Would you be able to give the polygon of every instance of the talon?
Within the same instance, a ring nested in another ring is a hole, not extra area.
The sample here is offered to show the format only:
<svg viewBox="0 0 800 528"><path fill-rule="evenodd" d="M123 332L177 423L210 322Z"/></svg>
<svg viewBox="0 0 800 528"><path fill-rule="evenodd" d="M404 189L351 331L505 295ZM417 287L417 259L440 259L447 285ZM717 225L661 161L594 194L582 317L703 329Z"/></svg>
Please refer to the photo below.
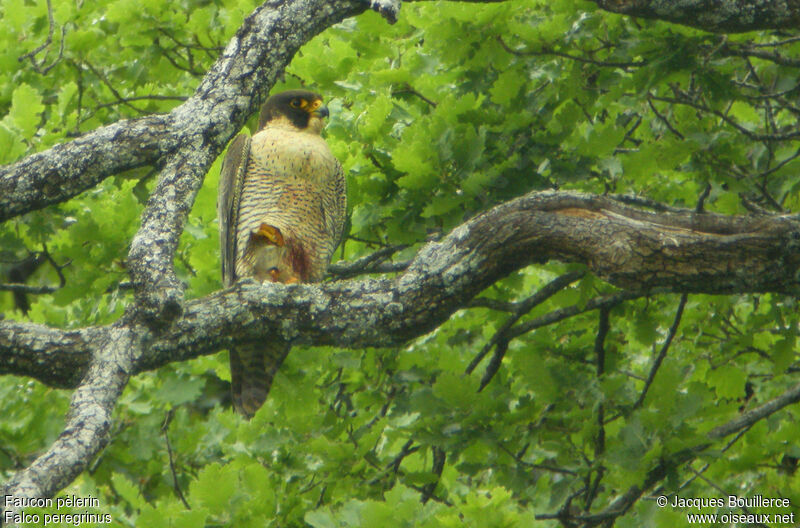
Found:
<svg viewBox="0 0 800 528"><path fill-rule="evenodd" d="M266 223L262 223L257 230L251 234L251 238L263 239L268 243L281 247L285 245L283 237L279 229Z"/></svg>
<svg viewBox="0 0 800 528"><path fill-rule="evenodd" d="M279 270L274 267L270 269L268 273L269 273L272 282L279 282Z"/></svg>

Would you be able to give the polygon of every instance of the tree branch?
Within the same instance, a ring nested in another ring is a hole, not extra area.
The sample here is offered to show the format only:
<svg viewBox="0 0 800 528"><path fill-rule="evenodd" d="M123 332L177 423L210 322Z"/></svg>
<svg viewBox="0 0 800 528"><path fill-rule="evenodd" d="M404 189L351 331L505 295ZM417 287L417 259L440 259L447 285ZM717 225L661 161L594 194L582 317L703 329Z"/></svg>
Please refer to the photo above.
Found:
<svg viewBox="0 0 800 528"><path fill-rule="evenodd" d="M140 229L132 240L128 263L138 307L149 322L162 325L167 323L180 312L183 289L175 274L172 262L186 218L207 170L229 140L255 110L301 45L329 26L365 9L366 5L348 1L295 0L276 4L264 4L249 16L191 98L171 112L178 140L178 148L167 160L145 210Z"/></svg>
<svg viewBox="0 0 800 528"><path fill-rule="evenodd" d="M89 344L103 332L99 329L90 328L73 331L55 329L39 324L10 321L0 321L0 374L11 374L31 377L53 387L64 388L77 387L89 366L91 355Z"/></svg>
<svg viewBox="0 0 800 528"><path fill-rule="evenodd" d="M584 263L597 275L626 291L592 300L585 305L568 307L511 327L508 339L581 313L656 292L717 293L796 292L800 257L800 221L790 216L756 217L734 217L690 211L653 213L619 203L618 199L568 192L532 193L497 206L461 225L440 241L426 244L403 273L393 278L374 278L301 285L260 284L244 280L233 287L184 304L182 314L158 331L143 331L143 357L133 365L134 373L217 351L237 344L277 337L302 345L329 345L349 348L397 346L430 331L466 305L475 295L512 271L550 260ZM14 340L14 354L0 347L0 373L21 371L7 358L47 350L45 342L57 346L69 333L32 325L28 332L42 330L43 339L38 348L27 347L24 341ZM88 367L77 361L67 346L52 354L79 371ZM0 345L13 336L22 323L0 322ZM26 372L45 382L52 374L30 362Z"/></svg>
<svg viewBox="0 0 800 528"><path fill-rule="evenodd" d="M653 469L649 471L642 484L632 486L615 500L606 508L598 513L583 515L570 516L570 521L579 521L585 526L594 526L620 516L627 512L630 508L639 498L644 493L666 477L670 472L687 462L694 459L705 450L711 447L712 443L732 434L740 432L750 427L760 420L769 416L791 404L800 402L800 383L759 407L747 412L728 422L711 430L706 436L709 441L688 449L664 457ZM552 514L537 515L537 519L553 518Z"/></svg>
<svg viewBox="0 0 800 528"><path fill-rule="evenodd" d="M124 120L95 130L74 140L31 155L13 164L0 167L0 222L57 203L63 202L96 185L112 174L155 163L163 153L174 149L176 144L170 133L171 128L167 116L155 115L133 120Z"/></svg>
<svg viewBox="0 0 800 528"><path fill-rule="evenodd" d="M4 486L2 493L19 498L25 497L30 498L49 497L67 485L82 472L88 463L105 445L113 411L118 398L128 381L133 361L131 351L136 349L134 330L117 324L109 328L100 339L99 353L95 355L85 379L73 394L64 431L48 450L37 458L29 467L16 473Z"/></svg>
<svg viewBox="0 0 800 528"><path fill-rule="evenodd" d="M239 344L264 339L285 339L295 344L353 347L398 345L431 331L485 288L514 270L550 260L583 263L599 277L627 290L514 326L516 335L590 309L604 308L655 291L718 293L773 292L797 294L800 263L800 223L796 217L730 217L661 207L654 213L622 203L619 198L552 192L532 193L500 205L462 224L441 241L426 244L398 277L302 285L259 284L246 280L226 290L186 303L172 264L178 239L207 168L261 102L300 46L332 24L373 6L391 20L401 3L396 0L277 0L262 6L249 16L192 96L168 114L118 122L0 169L0 222L71 198L113 174L148 164L161 169L127 258L136 300L127 315L112 325L66 331L28 323L0 321L0 372L32 376L54 386L75 387L65 430L48 451L6 483L2 492L20 498L50 496L73 480L105 445L115 403L132 374ZM800 392L783 402L751 411L742 422L731 423L712 434L725 435L800 398Z"/></svg>
<svg viewBox="0 0 800 528"><path fill-rule="evenodd" d="M742 32L763 29L795 29L800 21L800 6L794 2L751 0L743 0L735 2L721 2L714 0L637 0L633 1L607 0L592 0L601 8L611 12L638 17L663 20L702 29L711 32Z"/></svg>
<svg viewBox="0 0 800 528"><path fill-rule="evenodd" d="M666 356L673 339L677 332L688 297L685 293L681 297L673 323L669 329L666 338L658 355L654 361L649 372L643 388L632 409L636 409L641 406L660 366Z"/></svg>
<svg viewBox="0 0 800 528"><path fill-rule="evenodd" d="M263 5L250 15L201 83L194 95L167 115L155 115L133 120L122 121L96 130L72 141L32 155L14 164L0 167L0 221L56 203L62 202L96 185L108 176L145 165L164 164L166 155L192 159L191 169L178 174L180 183L189 193L179 191L179 200L192 199L196 180L202 181L205 172L230 139L256 110L298 48L324 29L345 18L363 12L369 6L359 1L289 0ZM187 165L173 160L173 167L187 169ZM169 169L163 179L172 178Z"/></svg>
<svg viewBox="0 0 800 528"><path fill-rule="evenodd" d="M494 346L507 348L509 339L507 333L520 318L531 311L535 307L584 276L586 272L580 271L565 274L555 279L526 299L520 302L514 304L513 313L503 324L466 368L465 373L470 374ZM481 386L486 385L482 381Z"/></svg>

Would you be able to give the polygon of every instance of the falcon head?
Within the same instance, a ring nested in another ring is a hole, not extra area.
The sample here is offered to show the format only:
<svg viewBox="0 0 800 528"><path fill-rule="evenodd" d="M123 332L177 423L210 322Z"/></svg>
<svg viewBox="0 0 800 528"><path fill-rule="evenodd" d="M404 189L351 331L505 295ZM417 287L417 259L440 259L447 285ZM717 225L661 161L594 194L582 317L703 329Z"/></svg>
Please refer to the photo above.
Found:
<svg viewBox="0 0 800 528"><path fill-rule="evenodd" d="M264 104L261 111L259 121L259 130L270 124L285 123L301 131L307 131L319 134L324 125L323 119L329 115L329 111L322 103L322 97L318 94L304 90L289 90L271 96Z"/></svg>

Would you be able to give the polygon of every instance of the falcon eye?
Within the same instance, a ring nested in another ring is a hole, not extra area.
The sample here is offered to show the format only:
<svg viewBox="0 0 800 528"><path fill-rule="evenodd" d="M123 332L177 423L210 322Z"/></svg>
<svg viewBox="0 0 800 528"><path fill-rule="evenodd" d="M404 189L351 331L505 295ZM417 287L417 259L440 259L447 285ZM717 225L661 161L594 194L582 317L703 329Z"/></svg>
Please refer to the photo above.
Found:
<svg viewBox="0 0 800 528"><path fill-rule="evenodd" d="M304 106L304 101L300 99L293 99L290 101L290 105L294 108L300 108Z"/></svg>

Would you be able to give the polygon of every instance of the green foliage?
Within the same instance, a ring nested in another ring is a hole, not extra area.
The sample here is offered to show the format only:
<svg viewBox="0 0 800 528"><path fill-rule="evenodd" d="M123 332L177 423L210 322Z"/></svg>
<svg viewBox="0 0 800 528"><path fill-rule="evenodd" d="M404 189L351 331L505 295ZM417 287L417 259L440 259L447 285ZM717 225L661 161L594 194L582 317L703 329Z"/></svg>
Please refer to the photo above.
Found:
<svg viewBox="0 0 800 528"><path fill-rule="evenodd" d="M268 402L250 423L230 412L226 353L174 365L133 378L119 402L108 448L64 493L97 497L119 526L537 527L536 515L556 513L568 498L603 474L592 508L601 509L631 486L638 486L658 462L703 442L704 433L786 390L797 367L797 301L777 295L729 297L690 296L678 332L640 407L634 408L674 317L678 296L654 296L618 305L611 312L603 375L597 375L597 312L587 312L511 340L500 370L482 391L477 390L488 360L466 375L468 365L506 320L508 314L483 308L463 310L430 334L396 350L295 349L279 373ZM350 235L335 258L355 259L385 244L408 243L407 258L432 234L445 232L484 209L530 191L555 188L636 194L676 206L693 207L708 184L707 209L730 214L743 212L740 195L768 207L800 208L797 145L781 138L758 141L747 135L779 135L795 124L794 107L765 104L763 94L795 90L799 69L774 61L722 53L731 46L777 41L769 33L722 37L658 22L635 21L600 11L588 2L519 0L497 4L407 3L393 27L371 11L329 29L301 49L276 90L305 86L325 94L332 115L325 135L349 177ZM45 3L3 0L0 31L0 162L7 163L118 119L169 110L180 101L147 96L187 96L255 3L229 0L54 2L56 29L44 65L56 64L44 75L19 57L45 41L48 29ZM8 316L67 328L111 323L130 301L124 262L155 172L147 167L113 178L72 200L0 225L0 273L5 275L29 255L50 255L26 281L32 285L64 285L52 294L28 296L29 310L9 293L0 293L0 309ZM799 458L797 409L790 408L759 423L730 446L721 443L667 477L663 490L693 497L717 496L719 489L742 496L783 496L800 505L800 483L784 456ZM70 393L8 376L0 384L0 475L5 479L43 450L60 432ZM211 169L188 220L175 265L192 298L220 289L215 203L219 160ZM554 263L516 272L481 294L499 301L519 301L571 267ZM590 275L535 308L522 322L614 291ZM671 510L641 499L618 525L665 526L684 522ZM800 52L800 41L775 48L791 58ZM64 57L57 59L64 27Z"/></svg>

